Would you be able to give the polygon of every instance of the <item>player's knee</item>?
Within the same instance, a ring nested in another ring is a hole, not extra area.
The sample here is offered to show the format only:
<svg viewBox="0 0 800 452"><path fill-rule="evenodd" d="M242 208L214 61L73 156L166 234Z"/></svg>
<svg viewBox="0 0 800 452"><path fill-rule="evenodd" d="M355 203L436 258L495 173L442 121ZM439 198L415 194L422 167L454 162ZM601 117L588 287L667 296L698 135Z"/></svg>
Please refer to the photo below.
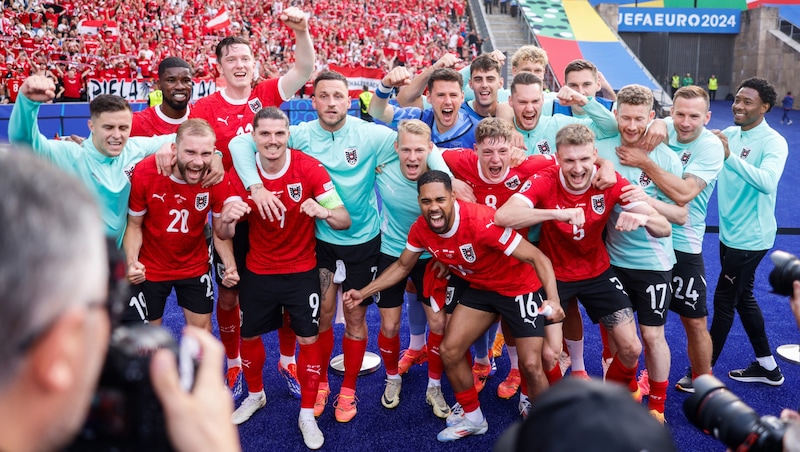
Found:
<svg viewBox="0 0 800 452"><path fill-rule="evenodd" d="M224 289L220 286L219 290L218 303L219 307L226 311L231 310L238 307L238 291Z"/></svg>

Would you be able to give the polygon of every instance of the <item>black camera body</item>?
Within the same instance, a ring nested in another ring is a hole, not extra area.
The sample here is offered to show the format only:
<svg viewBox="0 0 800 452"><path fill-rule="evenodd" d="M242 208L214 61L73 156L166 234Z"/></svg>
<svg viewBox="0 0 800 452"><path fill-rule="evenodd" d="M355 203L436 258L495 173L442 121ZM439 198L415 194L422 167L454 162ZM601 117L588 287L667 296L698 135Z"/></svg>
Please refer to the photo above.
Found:
<svg viewBox="0 0 800 452"><path fill-rule="evenodd" d="M769 256L775 266L769 276L769 281L773 289L773 292L780 295L791 296L793 292L793 287L792 285L794 280L800 280L800 258L784 251L776 250Z"/></svg>
<svg viewBox="0 0 800 452"><path fill-rule="evenodd" d="M170 333L161 327L141 324L133 326L119 326L112 331L108 352L97 389L84 425L76 439L66 450L73 451L174 451L168 438L163 410L150 381L150 363L152 355L159 349L169 349L179 356L178 345Z"/></svg>
<svg viewBox="0 0 800 452"><path fill-rule="evenodd" d="M694 380L695 393L685 400L683 406L684 414L693 425L716 438L732 450L765 451L783 451L782 441L788 425L775 416L761 416L730 391L721 381L710 375L701 375Z"/></svg>

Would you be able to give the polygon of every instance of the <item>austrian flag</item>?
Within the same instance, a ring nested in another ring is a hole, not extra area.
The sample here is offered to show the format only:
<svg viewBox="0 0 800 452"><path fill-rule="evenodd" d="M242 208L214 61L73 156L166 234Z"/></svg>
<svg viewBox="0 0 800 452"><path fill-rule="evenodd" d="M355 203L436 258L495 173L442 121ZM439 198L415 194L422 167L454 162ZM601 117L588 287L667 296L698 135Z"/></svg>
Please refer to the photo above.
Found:
<svg viewBox="0 0 800 452"><path fill-rule="evenodd" d="M224 6L218 11L217 15L206 23L206 28L209 30L217 30L224 29L230 26L231 22L229 14L225 6Z"/></svg>

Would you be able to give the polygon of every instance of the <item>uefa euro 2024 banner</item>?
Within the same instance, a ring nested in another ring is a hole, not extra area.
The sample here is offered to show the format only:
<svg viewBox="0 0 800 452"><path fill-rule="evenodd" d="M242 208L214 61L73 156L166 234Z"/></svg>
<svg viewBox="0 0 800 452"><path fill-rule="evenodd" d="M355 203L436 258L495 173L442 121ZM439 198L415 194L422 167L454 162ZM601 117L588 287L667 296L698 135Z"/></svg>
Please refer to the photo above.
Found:
<svg viewBox="0 0 800 452"><path fill-rule="evenodd" d="M725 34L737 34L740 29L740 19L741 11L737 9L724 9L702 8L698 9L688 8L637 8L619 7L618 26L618 32L661 32L684 33Z"/></svg>
<svg viewBox="0 0 800 452"><path fill-rule="evenodd" d="M89 78L87 81L87 88L88 98L91 102L96 96L103 94L111 94L120 96L131 102L146 101L150 90L148 83L139 79L113 78ZM192 102L211 94L216 91L216 85L214 80L202 79L193 79Z"/></svg>

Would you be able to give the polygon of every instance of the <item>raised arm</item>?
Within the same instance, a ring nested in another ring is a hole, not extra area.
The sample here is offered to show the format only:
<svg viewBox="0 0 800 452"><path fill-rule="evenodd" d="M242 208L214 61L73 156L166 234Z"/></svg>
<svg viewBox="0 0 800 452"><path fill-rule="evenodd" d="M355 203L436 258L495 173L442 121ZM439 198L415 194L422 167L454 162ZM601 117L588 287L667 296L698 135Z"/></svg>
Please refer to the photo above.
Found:
<svg viewBox="0 0 800 452"><path fill-rule="evenodd" d="M291 7L284 9L280 16L280 20L295 32L295 62L292 68L280 79L281 89L282 93L290 97L301 88L302 88L311 76L314 69L314 65L316 57L309 31L306 13L296 7Z"/></svg>

